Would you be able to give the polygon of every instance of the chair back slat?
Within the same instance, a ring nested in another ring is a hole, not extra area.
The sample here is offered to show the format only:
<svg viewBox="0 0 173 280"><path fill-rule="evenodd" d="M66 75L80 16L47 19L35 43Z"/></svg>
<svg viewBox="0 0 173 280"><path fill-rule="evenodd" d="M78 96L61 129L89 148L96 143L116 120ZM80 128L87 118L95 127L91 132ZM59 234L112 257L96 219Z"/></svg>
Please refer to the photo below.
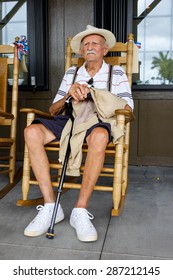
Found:
<svg viewBox="0 0 173 280"><path fill-rule="evenodd" d="M8 71L8 69L7 58L0 58L0 110L6 112L7 90Z"/></svg>
<svg viewBox="0 0 173 280"><path fill-rule="evenodd" d="M11 112L14 116L16 119L17 115L18 97L18 82L19 66L19 62L17 52L17 46L5 45L0 45L0 68L3 74L1 75L0 82L0 109L5 112L7 111L6 105L7 105L8 82L8 72L9 66L12 67L12 74L13 72L12 80L13 78L12 93Z"/></svg>

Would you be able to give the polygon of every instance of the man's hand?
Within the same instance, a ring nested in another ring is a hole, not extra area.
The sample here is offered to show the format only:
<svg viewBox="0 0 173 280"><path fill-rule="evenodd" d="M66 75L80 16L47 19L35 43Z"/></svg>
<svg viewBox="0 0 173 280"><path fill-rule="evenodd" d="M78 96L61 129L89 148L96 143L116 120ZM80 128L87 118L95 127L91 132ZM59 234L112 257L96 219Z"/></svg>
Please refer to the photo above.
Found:
<svg viewBox="0 0 173 280"><path fill-rule="evenodd" d="M72 96L75 101L75 105L76 104L81 101L83 101L86 97L87 99L87 95L90 91L90 90L87 85L88 84L84 84L82 85L78 83L74 83L71 87L68 93L71 97Z"/></svg>

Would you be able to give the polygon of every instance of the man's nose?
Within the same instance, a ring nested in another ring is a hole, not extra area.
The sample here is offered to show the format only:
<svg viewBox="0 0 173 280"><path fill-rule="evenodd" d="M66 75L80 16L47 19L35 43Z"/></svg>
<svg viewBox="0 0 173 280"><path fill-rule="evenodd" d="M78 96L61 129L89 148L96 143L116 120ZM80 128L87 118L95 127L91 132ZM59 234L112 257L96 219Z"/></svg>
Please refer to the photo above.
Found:
<svg viewBox="0 0 173 280"><path fill-rule="evenodd" d="M90 43L88 45L88 50L92 50L93 49L93 45L94 44Z"/></svg>

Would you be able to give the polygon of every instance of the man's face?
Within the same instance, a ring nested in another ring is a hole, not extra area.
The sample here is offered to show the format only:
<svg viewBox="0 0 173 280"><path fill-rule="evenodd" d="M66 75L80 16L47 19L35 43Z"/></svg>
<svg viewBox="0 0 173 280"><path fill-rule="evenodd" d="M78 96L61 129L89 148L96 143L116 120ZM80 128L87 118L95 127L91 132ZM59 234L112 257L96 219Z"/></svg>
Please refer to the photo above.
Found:
<svg viewBox="0 0 173 280"><path fill-rule="evenodd" d="M87 35L83 40L81 44L80 53L87 62L96 62L101 61L108 51L108 47L103 37L99 35Z"/></svg>

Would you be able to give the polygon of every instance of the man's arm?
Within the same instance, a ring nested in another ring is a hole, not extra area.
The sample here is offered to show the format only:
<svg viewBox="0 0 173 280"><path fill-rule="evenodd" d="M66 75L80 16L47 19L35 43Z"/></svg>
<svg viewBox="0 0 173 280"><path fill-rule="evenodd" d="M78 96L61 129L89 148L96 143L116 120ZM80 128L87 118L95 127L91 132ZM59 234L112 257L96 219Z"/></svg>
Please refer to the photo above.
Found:
<svg viewBox="0 0 173 280"><path fill-rule="evenodd" d="M52 116L54 116L61 113L65 107L65 103L66 99L70 96L69 92L67 95L58 101L54 103L49 107L49 111Z"/></svg>
<svg viewBox="0 0 173 280"><path fill-rule="evenodd" d="M114 66L112 70L113 71L112 80L112 87L111 92L121 98L127 101L128 105L128 107L123 108L129 110L133 111L134 105L133 99L132 96L131 90L127 76L124 71L124 69L120 66Z"/></svg>
<svg viewBox="0 0 173 280"><path fill-rule="evenodd" d="M77 103L84 100L87 96L87 95L90 91L86 84L82 85L78 83L74 83L70 88L68 92L63 98L58 101L54 103L50 106L49 111L52 116L54 116L62 112L65 106L65 101L71 96L74 100L75 103Z"/></svg>

